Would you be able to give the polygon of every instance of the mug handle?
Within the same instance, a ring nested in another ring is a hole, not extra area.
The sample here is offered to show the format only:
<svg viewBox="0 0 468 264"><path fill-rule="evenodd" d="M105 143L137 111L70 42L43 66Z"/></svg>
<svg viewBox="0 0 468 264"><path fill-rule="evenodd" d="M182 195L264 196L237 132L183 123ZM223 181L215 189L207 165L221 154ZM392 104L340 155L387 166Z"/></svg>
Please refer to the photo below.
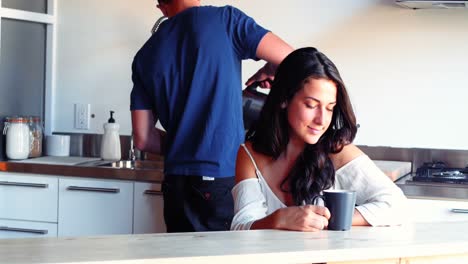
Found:
<svg viewBox="0 0 468 264"><path fill-rule="evenodd" d="M319 197L323 202L325 207L326 207L325 199L323 195L316 195L312 200L312 205L317 205L316 202Z"/></svg>

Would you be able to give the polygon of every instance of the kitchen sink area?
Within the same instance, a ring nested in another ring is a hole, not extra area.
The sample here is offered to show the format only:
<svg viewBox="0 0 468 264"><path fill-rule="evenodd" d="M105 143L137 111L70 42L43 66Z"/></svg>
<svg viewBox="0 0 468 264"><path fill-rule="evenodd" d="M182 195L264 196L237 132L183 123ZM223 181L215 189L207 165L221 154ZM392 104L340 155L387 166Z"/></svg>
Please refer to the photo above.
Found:
<svg viewBox="0 0 468 264"><path fill-rule="evenodd" d="M25 173L90 178L141 181L159 183L163 181L164 160L164 156L149 153L145 153L131 148L132 144L130 136L120 136L121 146L121 160L104 160L99 157L102 135L98 134L76 134L70 133L70 156L44 156L20 160L0 160L0 172Z"/></svg>
<svg viewBox="0 0 468 264"><path fill-rule="evenodd" d="M159 170L163 168L163 161L143 160L123 160L117 161L99 160L94 161L90 161L77 164L77 166L92 167L97 167L117 169L132 169L153 170Z"/></svg>
<svg viewBox="0 0 468 264"><path fill-rule="evenodd" d="M43 175L52 175L76 177L106 179L113 179L139 181L152 182L158 183L163 181L163 174L164 166L162 157L157 157L156 160L123 160L115 161L103 160L99 158L87 157L55 157L43 156L43 157L18 161L0 161L0 172L21 173L29 173Z"/></svg>

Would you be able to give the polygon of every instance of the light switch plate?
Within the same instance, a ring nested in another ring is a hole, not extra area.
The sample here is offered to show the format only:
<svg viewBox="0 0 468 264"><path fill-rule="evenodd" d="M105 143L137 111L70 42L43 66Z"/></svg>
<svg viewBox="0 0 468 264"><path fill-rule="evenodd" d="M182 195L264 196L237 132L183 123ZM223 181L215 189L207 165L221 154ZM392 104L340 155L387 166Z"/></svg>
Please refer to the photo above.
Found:
<svg viewBox="0 0 468 264"><path fill-rule="evenodd" d="M90 104L86 104L76 103L75 106L75 126L74 124L75 129L89 130L90 128Z"/></svg>

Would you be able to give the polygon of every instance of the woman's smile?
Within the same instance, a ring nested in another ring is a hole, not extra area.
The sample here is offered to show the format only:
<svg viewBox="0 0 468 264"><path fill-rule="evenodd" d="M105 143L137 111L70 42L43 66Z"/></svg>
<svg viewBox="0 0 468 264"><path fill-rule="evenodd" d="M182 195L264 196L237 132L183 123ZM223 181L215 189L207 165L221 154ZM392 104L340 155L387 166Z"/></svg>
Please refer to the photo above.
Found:
<svg viewBox="0 0 468 264"><path fill-rule="evenodd" d="M333 114L333 109L336 104L336 96L337 90L336 85L333 81L325 79L315 79L311 78L305 82L302 89L298 91L288 104L287 107L289 125L290 123L291 135L300 139L304 142L310 144L315 144L325 132L329 126L331 122Z"/></svg>
<svg viewBox="0 0 468 264"><path fill-rule="evenodd" d="M310 133L315 134L313 135L318 135L322 133L323 131L323 129L310 127L311 126L307 126L309 129Z"/></svg>

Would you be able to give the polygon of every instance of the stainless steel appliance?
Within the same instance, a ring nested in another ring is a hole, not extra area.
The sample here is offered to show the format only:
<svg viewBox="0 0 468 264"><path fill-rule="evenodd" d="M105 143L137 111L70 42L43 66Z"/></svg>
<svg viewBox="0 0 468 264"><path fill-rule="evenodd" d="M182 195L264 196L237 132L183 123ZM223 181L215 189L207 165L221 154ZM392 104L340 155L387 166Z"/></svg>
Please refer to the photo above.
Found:
<svg viewBox="0 0 468 264"><path fill-rule="evenodd" d="M445 183L464 184L468 184L468 167L464 168L448 168L445 163L441 162L435 162L433 163L424 163L421 167L417 169L416 174L412 179L412 181L419 182L430 182Z"/></svg>
<svg viewBox="0 0 468 264"><path fill-rule="evenodd" d="M416 9L441 9L468 8L468 1L458 0L395 0L395 3L399 5L407 8Z"/></svg>
<svg viewBox="0 0 468 264"><path fill-rule="evenodd" d="M468 199L468 166L464 168L453 168L449 167L443 162L426 162L421 167L417 168L416 173L407 176L397 181L396 184L409 196L434 197L443 198Z"/></svg>

